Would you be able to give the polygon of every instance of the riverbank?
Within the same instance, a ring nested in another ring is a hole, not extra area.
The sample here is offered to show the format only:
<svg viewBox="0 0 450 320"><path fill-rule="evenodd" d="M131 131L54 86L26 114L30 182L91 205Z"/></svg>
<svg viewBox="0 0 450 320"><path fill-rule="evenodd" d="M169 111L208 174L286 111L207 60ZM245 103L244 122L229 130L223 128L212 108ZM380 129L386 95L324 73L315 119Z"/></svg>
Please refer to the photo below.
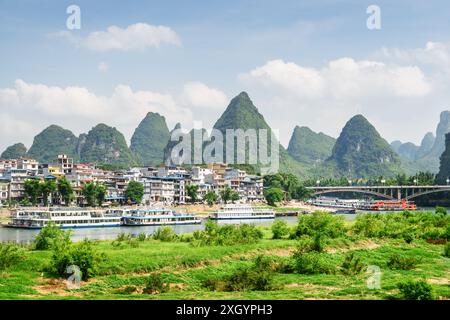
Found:
<svg viewBox="0 0 450 320"><path fill-rule="evenodd" d="M406 279L425 279L430 284L437 299L450 299L450 259L442 256L443 246L430 244L423 240L416 240L410 243L400 240L361 239L349 242L334 240L327 245L324 253L330 260L340 264L348 252L355 252L364 264L380 266L382 274L380 289L371 289L367 287L367 274L351 275L337 274L301 274L278 271L274 272L274 289L265 291L228 291L212 290L204 285L206 280L220 278L231 274L240 268L251 265L256 257L261 255L279 262L287 261L292 255L298 245L297 240L282 239L273 241L269 227L260 227L265 237L258 243L227 246L206 246L196 247L184 242L163 242L156 240L145 240L135 245L113 246L111 241L98 241L96 246L99 251L105 254L106 258L100 265L96 276L87 281L82 281L80 289L69 289L64 279L55 278L44 271L50 262L51 251L28 251L25 259L0 276L0 299L218 299L229 300L252 299L388 299L398 294L397 284ZM387 267L387 261L395 254L419 259L419 264L411 270L397 270ZM143 293L148 278L155 273L161 274L163 280L167 287L167 291L160 293Z"/></svg>

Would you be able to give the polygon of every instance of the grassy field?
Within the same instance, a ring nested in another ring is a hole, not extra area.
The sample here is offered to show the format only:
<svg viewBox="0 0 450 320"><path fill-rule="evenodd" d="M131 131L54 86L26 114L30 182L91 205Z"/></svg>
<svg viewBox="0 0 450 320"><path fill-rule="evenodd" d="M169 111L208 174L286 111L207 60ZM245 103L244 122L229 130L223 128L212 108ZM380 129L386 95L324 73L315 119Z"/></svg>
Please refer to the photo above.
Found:
<svg viewBox="0 0 450 320"><path fill-rule="evenodd" d="M268 291L249 291L227 292L210 290L202 284L208 279L225 277L244 266L251 265L257 256L271 257L278 262L290 259L297 246L298 240L281 239L277 240L271 239L272 234L269 228L262 227L264 238L257 243L226 246L203 246L197 247L185 242L162 242L158 240L147 240L140 242L135 246L127 245L115 248L110 241L99 241L96 245L98 250L105 253L106 259L102 262L96 275L87 281L82 283L79 289L68 290L64 279L57 278L46 272L52 253L47 250L40 251L26 250L26 258L0 273L0 299L393 299L398 297L397 284L406 279L426 280L432 287L436 299L450 299L450 259L443 256L444 244L431 244L419 239L407 243L401 239L331 239L325 249L324 255L337 266L341 264L348 252L355 252L364 264L379 266L382 272L381 289L369 289L366 282L369 274L345 275L338 273L332 274L304 274L275 272L274 279L275 288ZM160 294L143 294L142 290L149 276L156 272L160 273L164 281L169 287L168 291ZM396 270L388 267L387 262L394 253L416 259L419 263L411 270Z"/></svg>

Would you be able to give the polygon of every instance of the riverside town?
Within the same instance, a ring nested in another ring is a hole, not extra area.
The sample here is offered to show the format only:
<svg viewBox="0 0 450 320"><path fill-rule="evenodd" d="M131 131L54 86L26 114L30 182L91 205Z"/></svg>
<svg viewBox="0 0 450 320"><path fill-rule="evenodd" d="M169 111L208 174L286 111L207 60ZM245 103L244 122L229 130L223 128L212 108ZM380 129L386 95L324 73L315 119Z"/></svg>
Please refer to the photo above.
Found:
<svg viewBox="0 0 450 320"><path fill-rule="evenodd" d="M406 318L405 309L446 307L450 296L450 2L441 0L378 1L274 0L92 1L1 1L0 16L0 309L46 315L89 314L88 305L100 312L125 313L178 318L281 317L282 310L302 317L311 300L318 300L311 311L319 318L324 311L360 314L341 300L364 300L363 312L386 311L376 300L385 300ZM45 300L65 300L62 313L52 310L59 304L51 301L51 310L38 310ZM8 306L3 300L20 300L20 305ZM421 300L435 300L433 305L416 304ZM25 301L40 300L28 309ZM101 306L99 300L115 301Z"/></svg>

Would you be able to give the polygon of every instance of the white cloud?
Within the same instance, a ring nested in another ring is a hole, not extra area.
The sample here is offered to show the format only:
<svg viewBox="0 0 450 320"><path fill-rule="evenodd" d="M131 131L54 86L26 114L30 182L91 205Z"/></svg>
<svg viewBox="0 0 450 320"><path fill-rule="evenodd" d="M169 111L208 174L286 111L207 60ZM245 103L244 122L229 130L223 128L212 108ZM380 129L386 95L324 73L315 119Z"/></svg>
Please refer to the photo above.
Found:
<svg viewBox="0 0 450 320"><path fill-rule="evenodd" d="M431 86L420 69L416 67L389 66L383 63L374 61L356 61L350 58L343 58L336 60L330 61L327 66L321 69L307 68L294 63L281 60L273 60L247 73L240 75L240 79L248 84L256 84L268 88L281 90L286 94L308 99L312 99L328 97L339 100L351 98L374 96L379 94L395 96L422 96L428 94L431 90Z"/></svg>
<svg viewBox="0 0 450 320"><path fill-rule="evenodd" d="M93 126L101 122L116 127L129 139L137 126L147 112L152 111L164 115L171 125L177 122L188 124L192 123L192 114L191 110L178 104L171 95L148 91L134 91L127 85L117 85L110 96L103 96L90 92L87 88L74 86L65 87L49 86L41 84L33 84L17 79L13 88L0 89L0 115L2 139L0 143L0 149L4 149L9 144L20 141L30 146L33 137L47 126L51 124L57 124L71 130L76 134L87 131Z"/></svg>
<svg viewBox="0 0 450 320"><path fill-rule="evenodd" d="M221 91L215 88L211 88L203 83L199 82L189 82L184 85L182 94L181 99L186 105L203 108L215 108L224 109L228 102L227 96Z"/></svg>
<svg viewBox="0 0 450 320"><path fill-rule="evenodd" d="M113 26L108 27L106 31L98 31L90 33L86 38L82 39L81 44L83 46L94 51L99 51L120 50L124 51L137 50L142 50L151 47L159 47L163 44L169 44L179 46L181 45L181 41L177 33L169 27L165 26L155 26L144 23L136 23L124 28Z"/></svg>
<svg viewBox="0 0 450 320"><path fill-rule="evenodd" d="M107 72L109 70L109 66L108 64L104 62L100 62L97 67L100 72Z"/></svg>
<svg viewBox="0 0 450 320"><path fill-rule="evenodd" d="M314 68L278 59L268 61L264 64L238 76L241 83L248 92L271 126L280 130L281 141L286 146L295 125L306 125L317 131L321 131L337 137L346 121L355 114L363 113L387 140L399 139L407 141L419 142L425 133L434 129L438 120L440 111L446 109L450 96L439 82L436 76L415 59L409 59L409 63L401 63L388 58L382 59L356 60L348 57L332 60L320 67ZM428 45L428 51L433 51L433 56L439 56L441 66L447 62L441 45ZM435 61L432 57L421 56L422 61Z"/></svg>
<svg viewBox="0 0 450 320"><path fill-rule="evenodd" d="M374 56L381 59L386 59L401 64L415 64L430 65L450 71L450 42L446 43L440 42L427 42L423 48L406 49L394 48L383 48L377 52L376 52Z"/></svg>

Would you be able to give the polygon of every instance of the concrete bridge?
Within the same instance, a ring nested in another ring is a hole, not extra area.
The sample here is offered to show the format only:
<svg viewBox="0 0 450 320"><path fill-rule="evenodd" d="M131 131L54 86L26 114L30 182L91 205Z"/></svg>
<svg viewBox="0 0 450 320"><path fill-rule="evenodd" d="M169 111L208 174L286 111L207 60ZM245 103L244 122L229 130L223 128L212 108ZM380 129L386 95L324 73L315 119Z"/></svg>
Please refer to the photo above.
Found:
<svg viewBox="0 0 450 320"><path fill-rule="evenodd" d="M324 186L308 187L306 188L314 191L313 195L323 195L331 193L359 193L377 196L382 198L394 200L395 199L401 200L402 199L409 200L423 195L441 192L450 191L450 185L434 185L436 186L426 185L422 186L418 185L406 186Z"/></svg>

